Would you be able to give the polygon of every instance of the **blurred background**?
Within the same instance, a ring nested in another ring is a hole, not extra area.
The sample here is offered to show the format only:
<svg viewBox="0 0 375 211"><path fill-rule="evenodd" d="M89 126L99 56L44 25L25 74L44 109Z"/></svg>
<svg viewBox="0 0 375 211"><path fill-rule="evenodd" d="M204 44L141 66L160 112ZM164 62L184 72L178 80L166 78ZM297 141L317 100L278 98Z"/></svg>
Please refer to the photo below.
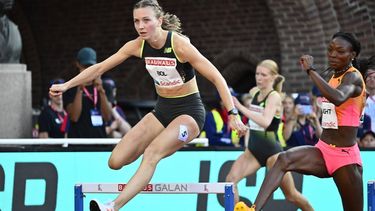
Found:
<svg viewBox="0 0 375 211"><path fill-rule="evenodd" d="M254 73L256 64L263 59L271 58L279 63L282 74L287 78L283 89L288 92L310 91L312 83L299 68L298 61L301 54L309 54L314 55L318 69L326 67L327 60L325 56L327 44L331 36L338 31L347 31L355 33L361 42L363 47L360 57L367 57L373 54L375 46L375 2L371 0L255 0L248 1L242 0L207 0L193 1L189 0L169 1L159 0L160 5L167 11L175 14L181 19L184 34L191 38L191 42L221 71L230 86L240 93L246 92L255 85ZM127 41L137 36L132 21L132 7L136 1L132 0L123 1L83 0L46 1L40 0L16 0L8 15L11 20L17 24L21 33L23 44L21 62L27 64L27 69L32 72L32 105L35 109L41 105L42 99L46 96L50 80L59 77L68 79L77 74L73 64L77 51L82 47L89 46L97 51L98 61L101 61L115 52ZM154 100L156 96L151 77L145 73L145 69L140 59L131 59L107 73L116 81L118 101L122 104L127 101ZM198 82L203 99L208 102L215 94L214 87L205 79L198 76Z"/></svg>

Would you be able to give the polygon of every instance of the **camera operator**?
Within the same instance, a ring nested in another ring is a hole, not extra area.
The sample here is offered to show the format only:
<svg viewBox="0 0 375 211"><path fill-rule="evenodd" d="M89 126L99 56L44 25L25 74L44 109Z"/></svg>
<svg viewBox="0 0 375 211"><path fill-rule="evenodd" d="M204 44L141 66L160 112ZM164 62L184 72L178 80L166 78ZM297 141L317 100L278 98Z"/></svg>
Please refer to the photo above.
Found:
<svg viewBox="0 0 375 211"><path fill-rule="evenodd" d="M318 118L314 110L310 96L306 93L302 93L297 96L294 102L294 110L293 114L289 118L285 120L285 124L283 130L283 134L284 140L287 140L286 143L288 147L291 147L303 145L315 145L317 142L322 132L322 129Z"/></svg>

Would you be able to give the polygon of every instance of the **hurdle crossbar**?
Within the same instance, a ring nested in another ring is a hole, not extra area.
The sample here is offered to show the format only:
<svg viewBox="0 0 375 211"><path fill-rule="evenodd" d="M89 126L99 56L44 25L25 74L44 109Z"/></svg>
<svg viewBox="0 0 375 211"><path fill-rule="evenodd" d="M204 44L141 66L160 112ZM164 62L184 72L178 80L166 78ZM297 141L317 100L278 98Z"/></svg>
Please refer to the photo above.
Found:
<svg viewBox="0 0 375 211"><path fill-rule="evenodd" d="M148 194L224 194L225 211L233 211L234 207L234 196L233 183L156 183L154 184L149 184L145 187L141 193ZM80 184L76 184L74 189L75 193L75 211L83 211L83 199L85 193L119 193L125 188L126 184L102 183L84 183Z"/></svg>

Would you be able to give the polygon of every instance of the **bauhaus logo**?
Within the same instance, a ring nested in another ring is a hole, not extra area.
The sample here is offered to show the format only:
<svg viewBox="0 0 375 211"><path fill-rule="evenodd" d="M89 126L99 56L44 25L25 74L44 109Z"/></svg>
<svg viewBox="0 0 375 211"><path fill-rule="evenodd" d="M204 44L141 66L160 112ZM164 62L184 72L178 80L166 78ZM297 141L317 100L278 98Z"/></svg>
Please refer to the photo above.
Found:
<svg viewBox="0 0 375 211"><path fill-rule="evenodd" d="M172 67L176 66L176 60L174 59L163 59L149 58L145 58L145 61L146 65L159 66L174 66Z"/></svg>

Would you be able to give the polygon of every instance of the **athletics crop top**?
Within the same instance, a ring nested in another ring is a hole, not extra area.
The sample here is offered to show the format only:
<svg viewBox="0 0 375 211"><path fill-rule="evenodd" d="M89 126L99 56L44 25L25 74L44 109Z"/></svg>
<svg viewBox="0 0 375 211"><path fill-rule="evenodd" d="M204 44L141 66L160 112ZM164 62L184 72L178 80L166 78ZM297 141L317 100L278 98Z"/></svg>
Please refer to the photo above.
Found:
<svg viewBox="0 0 375 211"><path fill-rule="evenodd" d="M272 131L276 132L278 129L281 117L280 115L276 114L273 118L270 125L265 129L250 119L249 118L249 122L250 130L265 131ZM262 115L263 114L266 103L266 101L268 97L274 90L271 90L262 101L258 101L258 99L257 99L260 93L260 91L257 91L253 97L250 107L250 110L260 115Z"/></svg>
<svg viewBox="0 0 375 211"><path fill-rule="evenodd" d="M365 87L365 83L361 75L363 89L360 95L354 98L350 98L339 106L336 106L328 101L326 98L323 98L322 105L322 127L328 129L336 129L340 126L351 126L358 127L360 124L360 119L363 114L366 98ZM343 78L346 73L338 77L333 77L329 81L329 85L335 88L339 86ZM358 70L352 67L346 72L356 72L360 74Z"/></svg>
<svg viewBox="0 0 375 211"><path fill-rule="evenodd" d="M152 48L148 43L143 40L141 50L141 58L144 58L146 68L153 79L156 86L165 87L172 87L181 85L191 80L195 76L195 72L189 62L181 63L174 51L173 44L173 32L169 31L167 37L165 44L162 48L158 49Z"/></svg>

